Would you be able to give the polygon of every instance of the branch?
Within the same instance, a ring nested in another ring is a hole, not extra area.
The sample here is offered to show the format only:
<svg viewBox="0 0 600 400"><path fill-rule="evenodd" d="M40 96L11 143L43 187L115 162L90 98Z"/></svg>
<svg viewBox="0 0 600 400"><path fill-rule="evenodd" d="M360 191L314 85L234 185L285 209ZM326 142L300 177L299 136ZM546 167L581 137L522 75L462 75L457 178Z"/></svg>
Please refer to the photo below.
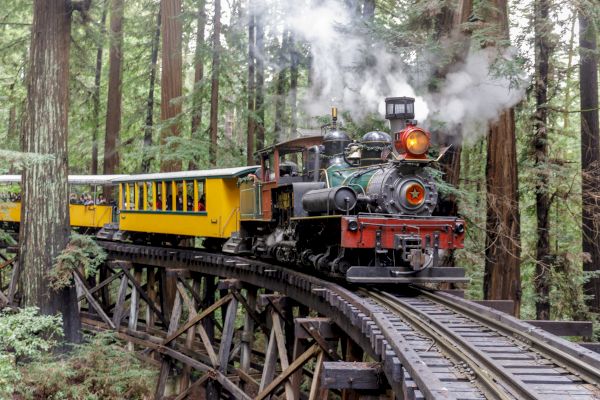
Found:
<svg viewBox="0 0 600 400"><path fill-rule="evenodd" d="M600 108L598 107L589 109L577 110L569 110L561 108L551 107L546 108L550 111L553 111L561 113L580 113L587 112L596 111L600 110Z"/></svg>

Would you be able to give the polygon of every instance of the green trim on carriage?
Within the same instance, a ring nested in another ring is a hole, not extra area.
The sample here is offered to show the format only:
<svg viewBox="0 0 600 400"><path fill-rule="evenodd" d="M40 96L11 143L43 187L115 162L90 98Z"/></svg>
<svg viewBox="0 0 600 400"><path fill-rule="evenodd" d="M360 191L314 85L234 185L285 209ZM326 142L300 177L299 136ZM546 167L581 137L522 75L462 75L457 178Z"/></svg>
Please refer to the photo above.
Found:
<svg viewBox="0 0 600 400"><path fill-rule="evenodd" d="M204 211L200 211L196 212L192 211L169 211L155 210L157 211L151 210L120 210L119 214L129 214L127 213L136 214L152 214L171 215L175 215L198 216L207 216L208 212Z"/></svg>

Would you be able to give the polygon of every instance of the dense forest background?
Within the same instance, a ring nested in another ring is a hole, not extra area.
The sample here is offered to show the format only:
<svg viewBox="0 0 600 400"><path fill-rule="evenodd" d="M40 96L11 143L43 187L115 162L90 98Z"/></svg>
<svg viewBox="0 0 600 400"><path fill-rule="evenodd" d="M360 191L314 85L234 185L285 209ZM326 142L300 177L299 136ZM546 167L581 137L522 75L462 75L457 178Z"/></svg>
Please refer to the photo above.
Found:
<svg viewBox="0 0 600 400"><path fill-rule="evenodd" d="M600 265L598 237L599 158L598 137L597 30L600 8L596 1L559 2L551 0L495 1L301 0L291 2L274 0L92 0L72 15L69 82L58 82L69 87L68 156L70 174L123 173L233 166L252 163L251 153L258 148L303 134L316 133L327 118L330 106L340 107L345 128L357 139L368 131L388 128L380 111L386 96L417 96L417 118L432 131L439 145L453 144L453 149L440 163L440 182L451 212L457 211L468 219L468 248L456 254L455 263L467 267L472 281L467 290L471 298L511 298L521 303L521 318L589 319L598 303L589 298L594 292L594 270ZM14 162L21 147L27 110L27 80L33 12L31 0L3 0L0 15L0 172L20 173Z"/></svg>

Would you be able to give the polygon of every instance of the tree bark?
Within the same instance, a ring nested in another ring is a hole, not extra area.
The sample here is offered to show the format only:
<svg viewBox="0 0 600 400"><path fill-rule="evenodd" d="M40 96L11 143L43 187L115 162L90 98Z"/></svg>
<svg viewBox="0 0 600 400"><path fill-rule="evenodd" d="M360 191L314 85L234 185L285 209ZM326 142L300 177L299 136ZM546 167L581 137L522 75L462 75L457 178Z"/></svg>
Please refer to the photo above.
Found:
<svg viewBox="0 0 600 400"><path fill-rule="evenodd" d="M439 65L434 72L435 81L440 82L444 80L452 67L463 62L467 56L470 44L470 35L462 32L462 26L467 20L472 11L472 1L462 0L457 8L444 5L435 17L435 40L439 41L444 44L441 51L448 51L449 53L441 58L449 61ZM444 180L454 188L458 188L460 181L462 145L462 130L458 127L453 133L445 130L435 132L440 141L446 145L452 146L446 153L440 164L441 169L444 174ZM458 203L455 194L449 194L440 200L439 211L442 215L458 215ZM450 252L444 261L446 265L455 265L454 253ZM429 88L433 91L439 90L433 83Z"/></svg>
<svg viewBox="0 0 600 400"><path fill-rule="evenodd" d="M364 0L362 14L364 20L368 22L374 22L376 3L375 5L375 0Z"/></svg>
<svg viewBox="0 0 600 400"><path fill-rule="evenodd" d="M534 162L536 173L536 206L537 228L536 263L535 285L537 297L536 302L536 318L540 320L546 320L550 318L550 306L549 297L551 276L550 272L551 264L550 256L549 215L551 204L548 188L549 180L547 169L548 158L547 105L547 95L550 48L549 37L552 28L548 22L549 8L549 0L535 0L535 54L536 76L535 84L536 100L536 110L534 118L535 132L533 140Z"/></svg>
<svg viewBox="0 0 600 400"><path fill-rule="evenodd" d="M23 131L23 151L50 158L37 160L24 168L22 177L23 203L20 236L20 249L22 301L23 306L38 306L42 314L51 315L62 312L65 337L70 342L80 342L80 323L75 288L68 288L57 293L49 289L47 275L52 268L54 260L66 246L70 231L68 200L68 157L69 59L71 12L65 0L36 0L33 5L33 17L27 92L26 116Z"/></svg>
<svg viewBox="0 0 600 400"><path fill-rule="evenodd" d="M279 50L279 58L278 62L279 66L279 70L277 74L275 108L274 135L275 133L274 142L276 143L285 140L283 130L284 132L285 119L285 97L286 75L288 67L287 56L289 52L288 39L288 33L286 30L283 34L281 46Z"/></svg>
<svg viewBox="0 0 600 400"><path fill-rule="evenodd" d="M144 140L143 144L144 150L142 164L141 168L144 173L148 173L150 170L151 157L148 153L153 142L154 120L154 104L156 77L161 28L161 13L160 6L157 14L156 27L152 41L151 59L150 68L149 86L146 109L146 116L144 132Z"/></svg>
<svg viewBox="0 0 600 400"><path fill-rule="evenodd" d="M123 24L124 0L111 0L110 37L109 70L109 81L106 122L106 126L103 170L105 175L115 174L119 167L119 160L118 145L120 132L121 122L122 82L122 51L123 33L122 28ZM112 188L104 187L106 198L112 198Z"/></svg>
<svg viewBox="0 0 600 400"><path fill-rule="evenodd" d="M255 18L253 4L253 0L248 0L248 35L249 39L248 52L248 78L247 85L248 107L247 130L247 147L246 151L247 157L247 165L254 165L255 163L253 154L254 154L255 129L256 125L255 116L255 62Z"/></svg>
<svg viewBox="0 0 600 400"><path fill-rule="evenodd" d="M214 6L215 8L213 22L213 53L212 60L211 93L210 124L210 137L209 160L211 166L216 166L217 162L218 120L219 88L220 52L221 16L221 4L220 0L215 0Z"/></svg>
<svg viewBox="0 0 600 400"><path fill-rule="evenodd" d="M96 59L95 76L93 98L93 109L92 113L93 117L92 146L91 173L93 175L98 175L98 138L100 127L100 105L101 81L103 61L104 39L106 32L106 23L108 7L108 0L104 2L100 24L101 28L101 38L97 48Z"/></svg>
<svg viewBox="0 0 600 400"><path fill-rule="evenodd" d="M193 95L191 131L192 140L200 140L202 124L203 102L203 90L202 81L204 77L204 64L203 57L204 35L206 22L205 1L201 0L198 6L197 27L196 39L195 60L194 91ZM192 170L198 167L198 160L191 160L189 169Z"/></svg>
<svg viewBox="0 0 600 400"><path fill-rule="evenodd" d="M10 93L9 97L9 101L10 105L8 117L8 124L7 137L8 141L12 141L18 137L17 116L17 111L15 103L14 94L15 83L12 83L9 88Z"/></svg>
<svg viewBox="0 0 600 400"><path fill-rule="evenodd" d="M596 27L593 18L580 9L579 16L580 75L581 141L582 187L582 249L587 256L583 264L584 271L594 272L600 270L600 134L598 108L598 64ZM596 313L600 312L600 278L594 277L585 284L585 294L592 297L587 301L591 311Z"/></svg>
<svg viewBox="0 0 600 400"><path fill-rule="evenodd" d="M484 298L491 300L505 299L514 301L514 315L519 316L521 299L520 264L520 224L515 125L514 109L503 111L497 121L490 125L488 136L486 171L486 204L487 208L485 265L484 280ZM490 15L488 16L490 32L495 33L497 39L508 41L509 37L508 10L507 0L492 0L490 6ZM495 39L490 41L490 46L497 46Z"/></svg>
<svg viewBox="0 0 600 400"><path fill-rule="evenodd" d="M169 125L161 131L161 143L164 147L167 142L167 138L180 136L180 124L172 120L181 113L181 104L179 100L182 95L182 41L181 0L161 0L162 50L161 95L161 120ZM182 161L162 159L161 164L161 171L167 172L172 171L180 171L182 167ZM171 148L167 149L163 148L163 152L173 153L176 149Z"/></svg>
<svg viewBox="0 0 600 400"><path fill-rule="evenodd" d="M565 78L564 101L563 126L563 130L566 131L569 129L569 115L568 111L571 105L571 89L573 66L573 62L575 51L575 24L577 20L577 11L574 11L572 18L570 30L569 43L567 49L567 62Z"/></svg>
<svg viewBox="0 0 600 400"><path fill-rule="evenodd" d="M264 22L261 15L256 15L255 21L256 27L256 92L255 107L257 119L256 124L256 149L259 150L264 148L265 138L265 123L264 100L264 75L265 71L264 62L265 53L264 34Z"/></svg>
<svg viewBox="0 0 600 400"><path fill-rule="evenodd" d="M299 73L300 55L297 48L297 44L295 39L295 35L292 31L290 34L290 103L290 136L293 138L297 136L298 120L298 114L297 97Z"/></svg>

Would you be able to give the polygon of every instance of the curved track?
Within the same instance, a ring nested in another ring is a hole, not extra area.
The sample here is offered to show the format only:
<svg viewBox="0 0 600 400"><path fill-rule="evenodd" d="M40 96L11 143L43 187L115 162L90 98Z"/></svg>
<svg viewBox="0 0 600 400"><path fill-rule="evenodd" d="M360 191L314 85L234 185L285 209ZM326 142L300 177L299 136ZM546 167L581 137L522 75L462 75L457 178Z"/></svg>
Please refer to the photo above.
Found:
<svg viewBox="0 0 600 400"><path fill-rule="evenodd" d="M330 282L289 269L250 259L189 249L175 249L106 242L100 242L112 259L130 261L136 264L189 271L236 279L256 286L283 293L306 306L329 318L360 346L370 357L381 363L387 381L397 398L458 399L562 399L566 398L585 399L600 398L600 356L509 316L450 295L431 293L418 289L410 297L365 289L353 291Z"/></svg>
<svg viewBox="0 0 600 400"><path fill-rule="evenodd" d="M562 399L566 398L587 399L600 398L600 391L596 385L600 380L600 359L592 354L582 353L568 343L559 343L553 336L532 334L532 327L517 320L507 322L493 318L489 310L464 300L418 290L417 295L410 297L375 291L366 291L365 295L395 314L403 321L413 327L424 337L430 339L431 343L426 354L428 360L439 358L431 355L437 351L449 358L450 364L445 366L444 374L454 373L463 376L479 388L479 392L472 390L467 392L475 398L510 399ZM438 375L442 368L437 366Z"/></svg>

